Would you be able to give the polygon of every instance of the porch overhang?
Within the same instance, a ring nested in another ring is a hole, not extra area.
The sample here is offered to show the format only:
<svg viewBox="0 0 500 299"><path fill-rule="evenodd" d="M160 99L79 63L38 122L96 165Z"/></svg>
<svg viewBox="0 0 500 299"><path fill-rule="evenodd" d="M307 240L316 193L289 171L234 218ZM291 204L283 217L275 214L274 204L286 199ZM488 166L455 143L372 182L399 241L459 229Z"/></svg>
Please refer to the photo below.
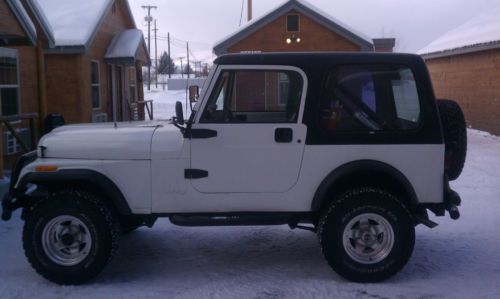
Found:
<svg viewBox="0 0 500 299"><path fill-rule="evenodd" d="M138 29L129 29L121 32L113 38L108 47L104 58L107 63L127 65L135 65L136 61L142 62L147 65L151 63L145 43L142 31Z"/></svg>

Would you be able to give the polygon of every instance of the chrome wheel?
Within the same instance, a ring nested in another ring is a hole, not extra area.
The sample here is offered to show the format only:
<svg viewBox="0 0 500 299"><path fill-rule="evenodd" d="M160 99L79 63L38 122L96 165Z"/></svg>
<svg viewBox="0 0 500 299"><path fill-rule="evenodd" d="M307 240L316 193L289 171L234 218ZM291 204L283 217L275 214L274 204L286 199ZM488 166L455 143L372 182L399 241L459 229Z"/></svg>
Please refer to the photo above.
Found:
<svg viewBox="0 0 500 299"><path fill-rule="evenodd" d="M42 243L43 249L48 258L55 263L62 266L73 266L83 261L89 254L92 244L92 239L88 227L79 219L73 216L67 215L63 215L55 218L48 222L43 229L42 238Z"/></svg>
<svg viewBox="0 0 500 299"><path fill-rule="evenodd" d="M343 245L346 252L354 261L364 264L374 264L379 262L386 258L392 250L394 243L394 232L389 222L383 217L377 214L369 213L365 213L354 217L346 226L343 233Z"/></svg>

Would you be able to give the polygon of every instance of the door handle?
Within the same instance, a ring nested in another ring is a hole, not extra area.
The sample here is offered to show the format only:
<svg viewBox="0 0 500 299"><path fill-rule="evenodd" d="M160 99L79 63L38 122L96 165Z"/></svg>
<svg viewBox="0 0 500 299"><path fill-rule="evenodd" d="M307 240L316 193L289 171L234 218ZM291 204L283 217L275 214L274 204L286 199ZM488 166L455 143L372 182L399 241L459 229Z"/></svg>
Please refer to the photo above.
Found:
<svg viewBox="0 0 500 299"><path fill-rule="evenodd" d="M293 130L290 128L278 128L276 129L275 130L275 141L278 143L288 143L292 142L293 138Z"/></svg>

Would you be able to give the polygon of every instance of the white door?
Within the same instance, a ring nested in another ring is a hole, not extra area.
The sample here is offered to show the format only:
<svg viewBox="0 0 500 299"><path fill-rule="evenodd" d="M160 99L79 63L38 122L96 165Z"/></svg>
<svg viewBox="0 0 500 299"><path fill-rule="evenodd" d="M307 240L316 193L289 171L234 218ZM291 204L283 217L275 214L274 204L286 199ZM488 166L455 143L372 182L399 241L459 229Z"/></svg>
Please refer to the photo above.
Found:
<svg viewBox="0 0 500 299"><path fill-rule="evenodd" d="M307 128L302 123L302 115L307 85L307 79L303 72L296 68L271 66L250 67L225 66L218 69L212 91L208 93L192 127L191 152L191 168L187 174L196 190L205 193L276 193L285 192L293 187L297 182L301 166Z"/></svg>

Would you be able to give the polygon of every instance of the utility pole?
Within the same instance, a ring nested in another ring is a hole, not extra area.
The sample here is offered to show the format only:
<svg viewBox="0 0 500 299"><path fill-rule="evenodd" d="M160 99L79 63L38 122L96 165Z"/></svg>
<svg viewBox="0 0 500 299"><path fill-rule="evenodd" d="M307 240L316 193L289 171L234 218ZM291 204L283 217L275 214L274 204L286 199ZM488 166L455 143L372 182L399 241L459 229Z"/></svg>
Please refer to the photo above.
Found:
<svg viewBox="0 0 500 299"><path fill-rule="evenodd" d="M151 37L151 23L152 19L151 14L151 9L155 9L158 7L154 6L148 5L145 5L141 6L143 9L147 9L148 13L148 14L145 18L145 19L148 23L148 53L150 59L151 57L150 43ZM150 90L151 80L151 62L148 66L148 90Z"/></svg>
<svg viewBox="0 0 500 299"><path fill-rule="evenodd" d="M189 57L190 59L189 52L189 44L190 43L186 42L187 48L187 75L189 80L190 76L190 62Z"/></svg>
<svg viewBox="0 0 500 299"><path fill-rule="evenodd" d="M184 57L179 57L179 58L181 62L181 78L185 78L182 76L184 76L183 61Z"/></svg>
<svg viewBox="0 0 500 299"><path fill-rule="evenodd" d="M168 40L168 53L169 61L173 61L171 60L170 45L170 34L169 31L167 36ZM172 70L170 66L169 67L169 79L171 78Z"/></svg>
<svg viewBox="0 0 500 299"><path fill-rule="evenodd" d="M158 31L156 23L156 18L154 21L154 27L153 32L154 30L155 46L155 87L158 88L158 65L157 48L157 31Z"/></svg>
<svg viewBox="0 0 500 299"><path fill-rule="evenodd" d="M251 21L252 19L252 0L247 0L248 7L247 8L247 21Z"/></svg>

